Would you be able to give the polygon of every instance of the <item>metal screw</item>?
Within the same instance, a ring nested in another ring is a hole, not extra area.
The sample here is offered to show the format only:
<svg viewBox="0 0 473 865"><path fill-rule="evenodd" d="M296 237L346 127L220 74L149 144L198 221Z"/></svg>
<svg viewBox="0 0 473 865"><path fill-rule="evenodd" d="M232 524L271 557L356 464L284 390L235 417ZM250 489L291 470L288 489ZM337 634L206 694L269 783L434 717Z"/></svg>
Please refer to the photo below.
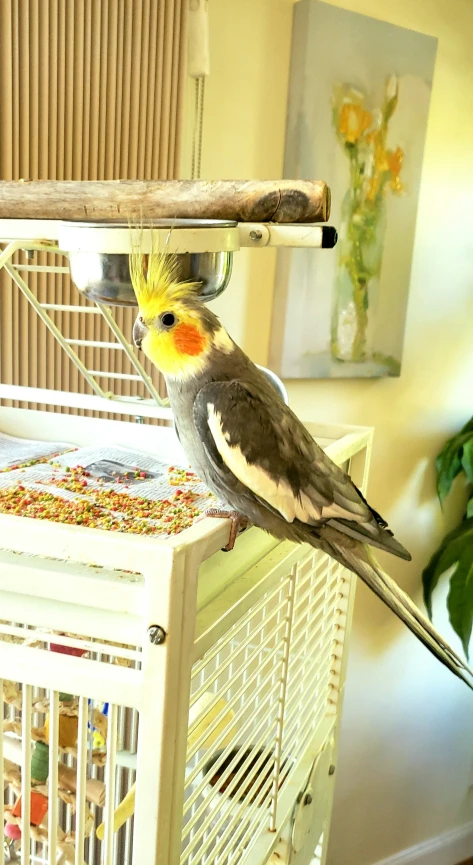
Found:
<svg viewBox="0 0 473 865"><path fill-rule="evenodd" d="M262 236L262 232L259 230L252 230L249 235L252 240L254 241L261 240Z"/></svg>
<svg viewBox="0 0 473 865"><path fill-rule="evenodd" d="M329 768L328 773L330 776L334 774L336 769L335 765L333 764L331 764Z"/></svg>
<svg viewBox="0 0 473 865"><path fill-rule="evenodd" d="M303 803L305 807L306 806L312 804L313 798L311 794L310 793L306 793Z"/></svg>
<svg viewBox="0 0 473 865"><path fill-rule="evenodd" d="M153 625L148 628L148 635L150 642L154 645L160 645L164 643L166 639L166 633L162 627L158 625Z"/></svg>

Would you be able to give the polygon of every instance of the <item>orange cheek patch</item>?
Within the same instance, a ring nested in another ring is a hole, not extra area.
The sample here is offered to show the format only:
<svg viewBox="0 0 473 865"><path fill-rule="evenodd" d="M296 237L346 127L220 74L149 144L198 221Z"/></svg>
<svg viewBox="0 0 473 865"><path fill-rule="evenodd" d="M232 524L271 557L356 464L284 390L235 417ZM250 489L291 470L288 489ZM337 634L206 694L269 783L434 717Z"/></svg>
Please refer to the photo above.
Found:
<svg viewBox="0 0 473 865"><path fill-rule="evenodd" d="M180 324L175 328L174 335L174 342L177 350L181 353L193 356L201 354L205 347L205 338L194 325L184 324Z"/></svg>

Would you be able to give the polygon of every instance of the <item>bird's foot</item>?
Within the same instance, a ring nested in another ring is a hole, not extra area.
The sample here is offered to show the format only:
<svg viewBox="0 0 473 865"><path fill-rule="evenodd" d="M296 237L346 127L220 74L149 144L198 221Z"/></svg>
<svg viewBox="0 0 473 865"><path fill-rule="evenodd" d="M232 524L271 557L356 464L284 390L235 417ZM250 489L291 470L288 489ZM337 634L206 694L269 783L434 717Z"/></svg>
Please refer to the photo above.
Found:
<svg viewBox="0 0 473 865"><path fill-rule="evenodd" d="M233 550L236 539L239 533L244 531L248 526L248 518L243 516L237 511L228 511L221 509L213 508L215 509L210 509L205 512L206 517L225 519L231 520L231 529L228 544L221 550L227 552Z"/></svg>

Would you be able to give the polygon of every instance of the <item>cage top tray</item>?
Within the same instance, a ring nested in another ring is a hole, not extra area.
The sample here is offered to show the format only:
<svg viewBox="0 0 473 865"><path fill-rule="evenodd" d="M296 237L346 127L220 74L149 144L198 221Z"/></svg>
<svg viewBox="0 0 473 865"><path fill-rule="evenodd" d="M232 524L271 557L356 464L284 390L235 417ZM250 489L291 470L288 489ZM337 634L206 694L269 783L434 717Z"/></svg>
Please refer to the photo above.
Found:
<svg viewBox="0 0 473 865"><path fill-rule="evenodd" d="M148 578L158 578L163 569L171 569L178 557L194 555L196 567L200 564L198 602L202 608L218 593L223 585L236 579L252 565L279 545L277 540L253 527L241 535L231 555L220 552L228 539L228 522L205 518L176 535L165 538L126 534L1 514L0 526L3 549L0 553L0 592L10 590L14 584L17 591L45 598L62 596L67 601L77 596L85 606L137 615L143 610L142 592ZM82 446L114 443L160 456L166 462L182 459L182 452L172 429L148 425L0 407L0 430L8 434L37 438L39 428L43 439L70 441ZM307 424L309 430L334 461L342 465L370 442L371 430L363 427ZM12 579L13 572L20 577Z"/></svg>

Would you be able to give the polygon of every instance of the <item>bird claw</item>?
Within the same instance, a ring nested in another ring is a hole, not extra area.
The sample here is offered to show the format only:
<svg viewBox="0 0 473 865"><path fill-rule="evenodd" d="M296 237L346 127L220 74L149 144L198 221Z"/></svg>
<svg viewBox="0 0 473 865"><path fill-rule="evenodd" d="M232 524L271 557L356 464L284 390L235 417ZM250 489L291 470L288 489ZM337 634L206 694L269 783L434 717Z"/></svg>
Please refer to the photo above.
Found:
<svg viewBox="0 0 473 865"><path fill-rule="evenodd" d="M231 520L231 526L229 540L226 546L221 551L228 552L233 550L237 536L248 527L248 518L235 511L226 511L222 509L208 509L205 514L206 517L225 519Z"/></svg>

